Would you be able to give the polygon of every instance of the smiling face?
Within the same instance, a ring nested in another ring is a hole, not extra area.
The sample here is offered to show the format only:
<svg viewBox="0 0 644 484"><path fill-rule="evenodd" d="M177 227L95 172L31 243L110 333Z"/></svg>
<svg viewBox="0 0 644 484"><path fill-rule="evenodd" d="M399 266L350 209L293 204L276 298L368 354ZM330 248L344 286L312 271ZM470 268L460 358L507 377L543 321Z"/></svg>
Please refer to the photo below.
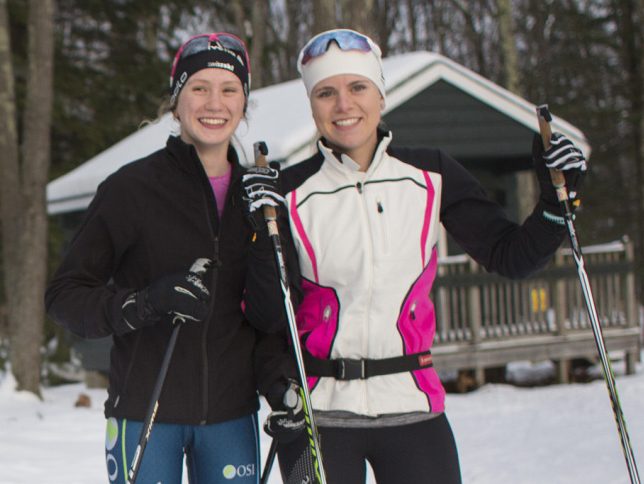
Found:
<svg viewBox="0 0 644 484"><path fill-rule="evenodd" d="M377 144L377 127L380 122L383 102L380 92L370 80L363 76L350 74L340 74L320 81L312 90L310 98L311 106L316 126L331 148L336 151L347 154L365 170L369 165Z"/></svg>
<svg viewBox="0 0 644 484"><path fill-rule="evenodd" d="M201 157L208 157L210 153L226 153L231 138L244 114L245 98L241 82L233 73L223 69L215 68L205 68L190 76L179 96L175 110L175 115L181 123L181 138L184 142L194 145Z"/></svg>

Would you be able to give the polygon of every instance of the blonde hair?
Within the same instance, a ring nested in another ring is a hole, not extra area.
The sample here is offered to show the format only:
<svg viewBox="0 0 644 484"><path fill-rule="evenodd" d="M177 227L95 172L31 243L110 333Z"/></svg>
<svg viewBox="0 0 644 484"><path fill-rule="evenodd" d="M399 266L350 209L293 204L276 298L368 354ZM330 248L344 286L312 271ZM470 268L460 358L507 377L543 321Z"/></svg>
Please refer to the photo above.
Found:
<svg viewBox="0 0 644 484"><path fill-rule="evenodd" d="M168 113L173 112L175 107L172 103L169 95L166 95L160 104L157 109L156 117L152 119L146 118L139 123L138 130L144 127L158 122Z"/></svg>

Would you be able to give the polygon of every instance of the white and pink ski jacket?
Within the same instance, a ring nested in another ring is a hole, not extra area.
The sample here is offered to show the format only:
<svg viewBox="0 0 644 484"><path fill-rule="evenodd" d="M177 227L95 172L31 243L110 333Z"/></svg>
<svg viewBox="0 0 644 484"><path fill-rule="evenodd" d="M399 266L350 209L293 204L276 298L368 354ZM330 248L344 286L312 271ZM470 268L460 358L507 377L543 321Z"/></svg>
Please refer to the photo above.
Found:
<svg viewBox="0 0 644 484"><path fill-rule="evenodd" d="M437 244L441 222L465 250L488 269L513 277L522 277L544 265L563 239L562 229L546 221L535 211L522 226L508 220L500 207L488 199L477 181L454 160L437 150L423 149L398 149L389 147L392 135L381 133L382 137L368 172L359 172L355 163L345 155L338 157L320 141L316 155L283 171L281 178L287 201L290 224L300 265L303 299L297 310L297 321L304 349L317 358L382 359L430 351L436 329L436 316L430 294L437 272ZM412 412L443 412L445 392L434 367L417 370L345 381L329 377L309 377L313 408L319 411L348 411L367 416Z"/></svg>

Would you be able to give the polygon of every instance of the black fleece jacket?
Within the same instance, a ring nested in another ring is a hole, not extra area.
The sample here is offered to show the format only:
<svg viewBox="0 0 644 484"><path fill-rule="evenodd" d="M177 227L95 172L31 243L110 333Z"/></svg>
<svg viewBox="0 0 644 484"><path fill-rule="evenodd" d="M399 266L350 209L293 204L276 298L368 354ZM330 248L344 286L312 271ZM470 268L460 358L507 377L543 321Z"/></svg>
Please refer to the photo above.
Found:
<svg viewBox="0 0 644 484"><path fill-rule="evenodd" d="M285 313L270 240L263 232L255 233L244 217L240 186L243 170L232 147L228 155L233 170L222 220L218 217L215 197L195 149L176 137L170 137L165 148L125 166L109 177L100 185L84 220L46 291L46 305L49 315L59 324L79 336L89 338L113 335L106 416L142 420L173 328L169 318L135 331L129 331L120 310L126 297L135 290L143 288L159 277L187 270L196 258L207 257L216 262L210 281L212 299L209 317L202 323L187 322L181 329L160 400L157 421L192 424L220 422L249 414L258 408L257 392L265 393L278 381L294 375L292 359L288 352ZM288 247L288 237L282 244Z"/></svg>

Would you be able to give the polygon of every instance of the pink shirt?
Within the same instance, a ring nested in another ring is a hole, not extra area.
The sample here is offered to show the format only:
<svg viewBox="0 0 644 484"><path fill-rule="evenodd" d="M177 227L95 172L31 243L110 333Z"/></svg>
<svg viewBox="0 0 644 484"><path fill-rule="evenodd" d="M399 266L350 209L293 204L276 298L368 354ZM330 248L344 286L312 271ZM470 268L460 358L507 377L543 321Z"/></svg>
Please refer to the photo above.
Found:
<svg viewBox="0 0 644 484"><path fill-rule="evenodd" d="M221 219L223 213L226 197L230 183L231 177L231 170L229 169L227 173L221 176L209 177L210 184L212 188L216 201L219 218Z"/></svg>

